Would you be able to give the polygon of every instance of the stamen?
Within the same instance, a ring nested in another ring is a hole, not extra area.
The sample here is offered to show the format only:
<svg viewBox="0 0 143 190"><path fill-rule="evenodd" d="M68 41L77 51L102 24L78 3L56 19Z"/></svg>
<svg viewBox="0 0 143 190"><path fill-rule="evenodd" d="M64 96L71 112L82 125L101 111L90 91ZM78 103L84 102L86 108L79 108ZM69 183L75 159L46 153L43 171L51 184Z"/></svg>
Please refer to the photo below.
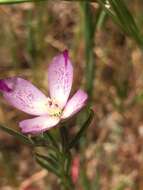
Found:
<svg viewBox="0 0 143 190"><path fill-rule="evenodd" d="M48 109L48 113L49 115L59 117L61 115L62 111L58 105L57 103L56 103L50 99L48 102L49 108Z"/></svg>

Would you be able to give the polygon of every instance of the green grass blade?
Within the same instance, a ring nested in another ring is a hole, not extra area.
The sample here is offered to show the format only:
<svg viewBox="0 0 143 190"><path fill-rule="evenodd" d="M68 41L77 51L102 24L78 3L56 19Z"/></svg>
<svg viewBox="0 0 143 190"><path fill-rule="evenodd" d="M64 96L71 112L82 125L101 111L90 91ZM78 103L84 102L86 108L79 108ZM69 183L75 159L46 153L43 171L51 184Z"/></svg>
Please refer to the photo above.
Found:
<svg viewBox="0 0 143 190"><path fill-rule="evenodd" d="M127 34L135 40L138 45L142 48L143 46L143 38L137 25L136 24L136 23L133 16L132 15L127 6L123 0L108 0L109 4L107 7L107 2L106 4L104 0L97 0L98 2L107 13L120 28Z"/></svg>
<svg viewBox="0 0 143 190"><path fill-rule="evenodd" d="M96 26L97 31L98 30L102 28L102 25L103 27L107 16L107 12L106 14L105 10L101 9L103 10L99 10L99 12L97 16L99 17L97 17Z"/></svg>
<svg viewBox="0 0 143 190"><path fill-rule="evenodd" d="M116 14L119 18L122 24L130 36L133 36L137 41L140 40L139 37L140 36L138 27L137 26L133 17L129 11L126 5L125 5L123 0L116 1L112 0L109 0L110 3L116 13Z"/></svg>

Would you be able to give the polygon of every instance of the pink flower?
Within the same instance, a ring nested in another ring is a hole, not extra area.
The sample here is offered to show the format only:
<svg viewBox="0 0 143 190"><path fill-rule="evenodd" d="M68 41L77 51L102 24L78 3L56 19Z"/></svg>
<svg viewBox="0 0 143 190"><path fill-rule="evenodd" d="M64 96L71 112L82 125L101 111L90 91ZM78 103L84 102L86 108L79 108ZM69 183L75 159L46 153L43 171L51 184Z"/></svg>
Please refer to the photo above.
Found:
<svg viewBox="0 0 143 190"><path fill-rule="evenodd" d="M72 162L71 173L72 180L75 185L79 177L79 173L80 163L80 158L78 154L73 160Z"/></svg>
<svg viewBox="0 0 143 190"><path fill-rule="evenodd" d="M72 85L73 77L73 68L66 49L64 52L53 58L52 62L49 66L48 71L48 85L49 89L50 97L45 96L42 92L29 82L19 77L13 77L0 80L0 90L3 94L4 98L13 106L22 111L35 116L34 118L21 121L19 125L23 133L29 133L34 134L42 132L47 130L55 126L59 123L61 119L65 119L71 116L76 113L84 106L88 96L84 91L79 89L73 96L72 98L68 100Z"/></svg>

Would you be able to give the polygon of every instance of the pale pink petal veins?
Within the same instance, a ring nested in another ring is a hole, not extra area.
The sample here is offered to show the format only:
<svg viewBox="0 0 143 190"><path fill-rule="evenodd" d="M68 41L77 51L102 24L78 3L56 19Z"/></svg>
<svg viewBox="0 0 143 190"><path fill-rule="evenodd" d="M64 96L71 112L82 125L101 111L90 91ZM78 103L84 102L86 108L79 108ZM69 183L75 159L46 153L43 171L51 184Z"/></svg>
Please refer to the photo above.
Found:
<svg viewBox="0 0 143 190"><path fill-rule="evenodd" d="M29 82L21 78L17 77L10 77L12 78L2 79L0 81L0 92L2 92L4 96L5 99L12 105L18 109L23 111L32 115L42 115L47 114L47 112L48 98L39 90L33 85Z"/></svg>
<svg viewBox="0 0 143 190"><path fill-rule="evenodd" d="M41 116L39 117L38 117L30 119L24 120L19 123L20 127L21 128L23 133L37 134L45 131L57 125L58 124L60 119L58 117L50 116Z"/></svg>
<svg viewBox="0 0 143 190"><path fill-rule="evenodd" d="M63 111L62 117L60 118L64 119L71 116L79 111L85 104L88 97L87 93L82 90L78 90L73 96L67 103Z"/></svg>
<svg viewBox="0 0 143 190"><path fill-rule="evenodd" d="M62 108L63 108L67 101L71 90L73 77L73 68L70 60L68 56L68 52L66 51L63 52L63 53L55 57L54 58L49 66L48 71L48 82L50 95L53 100L55 100L58 105Z"/></svg>

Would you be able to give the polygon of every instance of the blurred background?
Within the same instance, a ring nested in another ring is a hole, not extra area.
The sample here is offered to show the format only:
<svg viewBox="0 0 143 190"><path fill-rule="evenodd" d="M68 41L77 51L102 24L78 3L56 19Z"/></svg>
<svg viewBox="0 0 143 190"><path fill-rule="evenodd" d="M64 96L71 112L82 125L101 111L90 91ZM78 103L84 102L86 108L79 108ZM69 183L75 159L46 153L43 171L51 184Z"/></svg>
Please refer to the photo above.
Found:
<svg viewBox="0 0 143 190"><path fill-rule="evenodd" d="M76 187L77 190L143 190L143 35L143 0L120 0L116 2L112 0L106 1L101 0L92 2L50 0L33 3L12 4L6 5L0 5L0 78L15 76L20 76L32 82L42 90L47 95L47 67L53 57L65 49L68 49L74 66L74 78L72 94L80 87L84 88L89 93L89 104L95 112L95 116L85 135L78 146L73 152L74 157L80 160L80 175ZM40 168L33 158L32 149L9 135L1 131L0 134L0 190L59 190L58 184L55 176ZM1 96L0 101L0 122L19 131L18 122L29 116L8 105ZM70 121L73 127L69 129L72 135L79 128L79 124L86 119L84 111Z"/></svg>

